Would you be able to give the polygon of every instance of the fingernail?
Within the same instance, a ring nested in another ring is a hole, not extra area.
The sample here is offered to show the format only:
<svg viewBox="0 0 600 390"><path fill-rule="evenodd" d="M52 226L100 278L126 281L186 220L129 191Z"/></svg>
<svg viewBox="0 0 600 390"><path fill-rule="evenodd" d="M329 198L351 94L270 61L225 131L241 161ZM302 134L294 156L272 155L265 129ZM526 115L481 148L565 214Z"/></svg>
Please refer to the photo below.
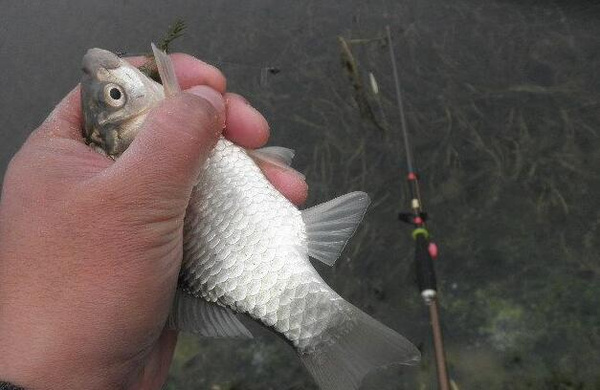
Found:
<svg viewBox="0 0 600 390"><path fill-rule="evenodd" d="M228 95L232 95L230 96L236 98L240 100L247 105L250 105L249 101L247 99L240 95L235 93L228 93Z"/></svg>
<svg viewBox="0 0 600 390"><path fill-rule="evenodd" d="M207 86L204 85L194 86L185 91L205 99L219 112L222 113L225 111L225 105L223 97L219 92Z"/></svg>
<svg viewBox="0 0 600 390"><path fill-rule="evenodd" d="M286 167L285 170L286 171L296 176L304 181L306 181L305 175L294 169L290 167Z"/></svg>

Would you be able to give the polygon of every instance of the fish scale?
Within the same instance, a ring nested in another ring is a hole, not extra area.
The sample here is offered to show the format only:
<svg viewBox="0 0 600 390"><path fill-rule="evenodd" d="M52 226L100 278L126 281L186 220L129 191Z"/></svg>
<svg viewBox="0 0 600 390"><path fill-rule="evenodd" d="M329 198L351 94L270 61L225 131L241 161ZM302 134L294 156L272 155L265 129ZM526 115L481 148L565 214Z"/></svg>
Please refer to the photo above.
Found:
<svg viewBox="0 0 600 390"><path fill-rule="evenodd" d="M210 337L250 337L249 333L235 315L245 314L282 335L296 350L303 363L323 390L350 390L358 388L363 377L374 368L391 364L415 364L419 359L420 353L408 340L347 302L325 283L310 263L309 256L332 266L361 220L369 204L369 197L363 192L353 192L316 206L300 211L271 185L255 162L264 161L287 169L294 152L277 146L252 151L243 149L221 137L204 165L190 198L184 221L183 262L168 326ZM147 113L163 99L180 91L169 57L155 50L155 57L164 87L147 78L137 69L108 51L91 48L83 59L82 99L85 138L92 146L115 158L119 157L133 140ZM124 98L115 102L113 95ZM112 94L116 88L121 94Z"/></svg>
<svg viewBox="0 0 600 390"><path fill-rule="evenodd" d="M192 198L205 200L200 204L191 201L187 211L184 242L194 242L186 247L182 267L190 272L182 272L181 284L184 288L195 296L245 313L282 333L293 345L307 344L313 333L326 327L318 322L327 322L332 311L336 310L334 302L341 299L331 288L323 288L324 283L310 263L306 250L301 250L306 238L301 213L281 196L277 190L263 176L253 160L243 150L222 138L217 144L201 173ZM223 222L241 220L250 221L254 215L259 215L262 222L252 224ZM201 250L206 245L197 245L198 237L203 237L210 241L210 251ZM290 322L304 332L290 332ZM273 237L265 246L264 236ZM230 177L229 181L222 181L221 177ZM204 196L204 192L211 193L209 197ZM273 211L265 215L265 210ZM297 314L290 319L292 312Z"/></svg>

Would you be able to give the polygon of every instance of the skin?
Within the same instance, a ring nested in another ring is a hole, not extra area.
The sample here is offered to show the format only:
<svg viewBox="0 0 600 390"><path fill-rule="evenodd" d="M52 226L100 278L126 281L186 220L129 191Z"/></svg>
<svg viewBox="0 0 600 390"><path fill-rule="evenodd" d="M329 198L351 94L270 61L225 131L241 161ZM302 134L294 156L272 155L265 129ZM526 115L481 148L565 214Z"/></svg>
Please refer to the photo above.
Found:
<svg viewBox="0 0 600 390"><path fill-rule="evenodd" d="M126 152L115 162L84 145L81 135L82 119L78 87L70 92L39 128L35 130L12 160L5 175L0 208L0 378L30 389L147 389L160 388L165 381L177 338L176 332L163 329L174 293L182 257L182 229L185 210L195 178L222 131L228 139L246 148L262 147L269 138L269 128L266 119L241 96L225 92L226 80L219 70L188 55L175 53L172 57L180 85L187 91L166 100L149 114L141 132ZM272 183L293 203L300 204L306 200L307 187L299 173L263 164L263 171ZM137 65L142 59L135 58L130 61Z"/></svg>

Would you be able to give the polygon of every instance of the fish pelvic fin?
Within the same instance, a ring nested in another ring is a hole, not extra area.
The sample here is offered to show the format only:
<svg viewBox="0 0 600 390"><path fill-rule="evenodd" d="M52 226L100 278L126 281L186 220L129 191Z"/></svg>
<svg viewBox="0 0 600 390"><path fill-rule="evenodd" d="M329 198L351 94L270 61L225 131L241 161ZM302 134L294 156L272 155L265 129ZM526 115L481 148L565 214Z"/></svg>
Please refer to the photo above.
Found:
<svg viewBox="0 0 600 390"><path fill-rule="evenodd" d="M336 338L334 342L318 346L314 350L307 353L299 353L300 358L319 386L321 390L351 390L358 389L365 375L374 369L391 365L416 365L420 360L420 351L409 341L399 334L350 304L345 303L350 306L351 314L350 326L346 327Z"/></svg>
<svg viewBox="0 0 600 390"><path fill-rule="evenodd" d="M158 70L164 90L166 97L172 96L178 94L181 90L176 77L173 64L166 52L162 51L156 47L156 46L153 42L151 45L155 59Z"/></svg>
<svg viewBox="0 0 600 390"><path fill-rule="evenodd" d="M363 218L370 203L370 197L364 192L355 191L302 211L302 217L306 227L309 256L319 260L331 267L339 257L347 242L353 235Z"/></svg>

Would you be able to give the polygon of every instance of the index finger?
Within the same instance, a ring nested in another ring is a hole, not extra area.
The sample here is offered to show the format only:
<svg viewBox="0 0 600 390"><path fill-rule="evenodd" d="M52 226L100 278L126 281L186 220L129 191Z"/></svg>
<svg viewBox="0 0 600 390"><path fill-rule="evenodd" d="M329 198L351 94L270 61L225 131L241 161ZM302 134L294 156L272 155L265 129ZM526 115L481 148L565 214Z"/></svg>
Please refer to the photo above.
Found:
<svg viewBox="0 0 600 390"><path fill-rule="evenodd" d="M186 89L198 85L206 85L223 94L226 89L226 78L218 68L185 53L174 53L169 55L173 62L177 78L181 88ZM125 58L128 62L137 67L144 65L150 58L137 55L136 57Z"/></svg>

